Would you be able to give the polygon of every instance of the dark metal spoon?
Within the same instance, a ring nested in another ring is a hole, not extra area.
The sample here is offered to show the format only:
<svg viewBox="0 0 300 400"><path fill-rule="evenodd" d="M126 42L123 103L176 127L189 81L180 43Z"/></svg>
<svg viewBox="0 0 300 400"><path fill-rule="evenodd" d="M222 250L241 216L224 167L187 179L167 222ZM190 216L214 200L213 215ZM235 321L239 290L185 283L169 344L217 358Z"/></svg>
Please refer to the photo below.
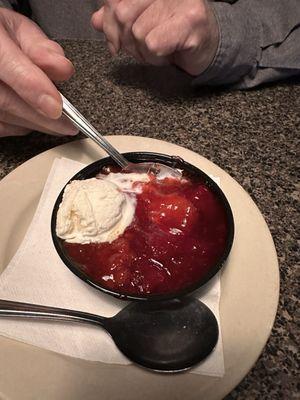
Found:
<svg viewBox="0 0 300 400"><path fill-rule="evenodd" d="M201 361L211 353L218 341L218 324L213 314L207 306L194 298L187 297L163 302L132 302L113 317L109 318L78 311L4 300L0 300L0 317L10 317L33 318L70 322L88 323L103 327L111 336L122 353L134 362L148 368L156 370L173 372L186 369Z"/></svg>

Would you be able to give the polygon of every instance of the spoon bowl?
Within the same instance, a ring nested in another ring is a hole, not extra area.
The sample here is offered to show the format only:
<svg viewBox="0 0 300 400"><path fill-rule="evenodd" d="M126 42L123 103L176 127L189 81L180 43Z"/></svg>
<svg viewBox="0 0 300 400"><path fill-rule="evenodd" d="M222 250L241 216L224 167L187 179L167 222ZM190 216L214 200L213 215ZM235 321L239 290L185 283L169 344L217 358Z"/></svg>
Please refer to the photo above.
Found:
<svg viewBox="0 0 300 400"><path fill-rule="evenodd" d="M128 165L124 168L123 169L124 172L141 173L145 173L150 174L148 173L155 175L157 179L162 180L167 177L177 179L181 179L182 177L182 172L178 169L173 168L167 165L156 162L142 162L138 163L128 163Z"/></svg>
<svg viewBox="0 0 300 400"><path fill-rule="evenodd" d="M215 316L208 307L201 302L191 297L186 297L162 302L154 302L150 303L132 302L113 317L108 318L83 312L58 308L4 300L0 300L0 317L28 318L93 324L103 328L109 333L121 352L128 358L139 365L153 370L167 372L178 372L189 368L205 359L213 351L218 339L218 326Z"/></svg>
<svg viewBox="0 0 300 400"><path fill-rule="evenodd" d="M184 297L180 299L175 299L165 302L139 303L133 302L126 307L114 318L107 320L106 327L113 337L117 345L128 358L145 367L160 371L170 372L181 371L191 367L206 358L214 348L218 339L218 324L213 314L207 306L193 298ZM122 325L123 329L118 328Z"/></svg>

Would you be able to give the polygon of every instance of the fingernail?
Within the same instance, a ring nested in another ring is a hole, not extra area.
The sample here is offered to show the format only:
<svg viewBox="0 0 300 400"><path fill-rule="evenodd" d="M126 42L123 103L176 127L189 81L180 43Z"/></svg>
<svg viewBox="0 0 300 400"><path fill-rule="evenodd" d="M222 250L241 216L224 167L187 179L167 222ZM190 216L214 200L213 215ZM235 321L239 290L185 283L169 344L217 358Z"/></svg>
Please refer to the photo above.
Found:
<svg viewBox="0 0 300 400"><path fill-rule="evenodd" d="M61 116L62 112L62 106L60 102L53 97L49 95L41 95L38 101L38 107L37 111L38 111L49 118L53 119L57 119Z"/></svg>
<svg viewBox="0 0 300 400"><path fill-rule="evenodd" d="M70 122L68 121L63 121L63 123L59 124L56 129L59 134L64 135L68 135L73 136L78 134L79 133L79 129Z"/></svg>
<svg viewBox="0 0 300 400"><path fill-rule="evenodd" d="M73 126L72 126L70 127L69 127L67 132L66 133L67 135L74 136L78 134L79 133L79 129L77 127Z"/></svg>
<svg viewBox="0 0 300 400"><path fill-rule="evenodd" d="M59 121L60 123L59 131L61 134L68 135L75 135L79 133L79 130L67 117L63 116L62 117Z"/></svg>
<svg viewBox="0 0 300 400"><path fill-rule="evenodd" d="M50 52L52 55L53 56L58 60L63 60L65 62L71 63L71 62L68 58L63 55L56 52L50 51Z"/></svg>

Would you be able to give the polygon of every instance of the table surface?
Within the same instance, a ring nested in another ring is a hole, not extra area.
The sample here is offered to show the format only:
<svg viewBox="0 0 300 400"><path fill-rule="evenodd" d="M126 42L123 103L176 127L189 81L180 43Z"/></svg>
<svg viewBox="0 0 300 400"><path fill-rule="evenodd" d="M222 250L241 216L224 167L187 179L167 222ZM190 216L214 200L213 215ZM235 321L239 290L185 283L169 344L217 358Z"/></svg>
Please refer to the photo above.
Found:
<svg viewBox="0 0 300 400"><path fill-rule="evenodd" d="M218 165L232 176L251 196L266 219L274 240L279 260L281 285L278 312L270 339L257 363L236 389L226 396L226 400L237 399L291 400L298 398L297 377L298 370L297 357L297 344L299 333L296 322L299 312L298 300L299 286L297 279L296 265L299 258L297 243L299 192L299 181L297 171L297 148L300 126L300 82L281 83L249 91L231 91L219 89L192 88L192 79L174 68L159 68L139 65L124 55L112 60L103 43L88 41L61 41L62 46L76 67L76 75L59 88L98 129L103 134L123 134L152 137L175 143L195 151ZM66 137L52 137L34 132L27 137L0 138L0 179L26 160L50 148L77 139Z"/></svg>

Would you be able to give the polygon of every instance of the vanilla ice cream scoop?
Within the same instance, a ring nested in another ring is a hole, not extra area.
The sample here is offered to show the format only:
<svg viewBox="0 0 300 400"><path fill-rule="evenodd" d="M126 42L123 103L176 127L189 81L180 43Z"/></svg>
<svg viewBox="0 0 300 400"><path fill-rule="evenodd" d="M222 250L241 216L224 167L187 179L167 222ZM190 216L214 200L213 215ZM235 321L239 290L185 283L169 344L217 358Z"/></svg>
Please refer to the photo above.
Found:
<svg viewBox="0 0 300 400"><path fill-rule="evenodd" d="M150 179L145 173L137 177L132 174L122 174L123 178L118 174L103 175L103 179L93 178L85 180L75 180L66 186L60 206L57 214L56 231L57 236L65 240L70 243L81 243L79 244L94 243L111 242L121 235L131 223L135 213L136 201L134 192L139 190L137 185L134 189L133 185L137 181L144 182Z"/></svg>

